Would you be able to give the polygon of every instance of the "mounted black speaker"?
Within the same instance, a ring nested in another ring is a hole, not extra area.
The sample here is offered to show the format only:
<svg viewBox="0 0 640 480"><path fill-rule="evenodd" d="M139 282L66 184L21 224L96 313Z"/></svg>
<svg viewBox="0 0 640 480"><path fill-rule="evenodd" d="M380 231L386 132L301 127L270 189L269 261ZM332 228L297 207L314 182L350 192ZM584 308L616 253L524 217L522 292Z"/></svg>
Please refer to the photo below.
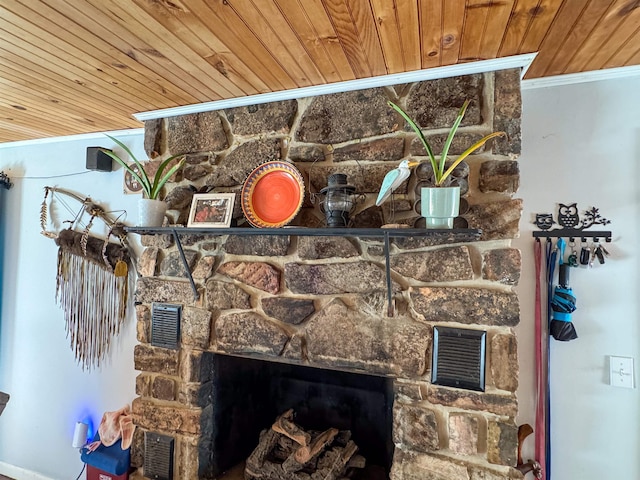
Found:
<svg viewBox="0 0 640 480"><path fill-rule="evenodd" d="M89 170L93 170L107 172L112 172L112 159L107 154L103 152L101 147L87 147L86 160L86 168Z"/></svg>

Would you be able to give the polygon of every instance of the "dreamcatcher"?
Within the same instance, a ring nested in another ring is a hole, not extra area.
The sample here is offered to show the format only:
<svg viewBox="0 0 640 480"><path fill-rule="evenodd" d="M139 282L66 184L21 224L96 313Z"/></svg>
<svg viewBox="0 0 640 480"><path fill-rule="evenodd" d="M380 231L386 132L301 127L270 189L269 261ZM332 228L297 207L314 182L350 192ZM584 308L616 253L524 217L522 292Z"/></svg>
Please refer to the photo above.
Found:
<svg viewBox="0 0 640 480"><path fill-rule="evenodd" d="M76 358L84 370L99 366L110 350L111 339L119 333L126 316L126 307L128 299L128 274L131 257L123 224L90 199L61 188L47 186L41 208L40 221L43 235L54 239L59 248L57 266L56 300L64 312L67 336ZM65 222L70 225L59 233L47 230L49 197L50 197L49 211L54 200L74 215L73 210L66 201L65 197L78 201L82 206L73 219ZM96 219L103 221L109 231L104 239L91 235L90 231ZM88 214L90 220L84 225L84 219Z"/></svg>

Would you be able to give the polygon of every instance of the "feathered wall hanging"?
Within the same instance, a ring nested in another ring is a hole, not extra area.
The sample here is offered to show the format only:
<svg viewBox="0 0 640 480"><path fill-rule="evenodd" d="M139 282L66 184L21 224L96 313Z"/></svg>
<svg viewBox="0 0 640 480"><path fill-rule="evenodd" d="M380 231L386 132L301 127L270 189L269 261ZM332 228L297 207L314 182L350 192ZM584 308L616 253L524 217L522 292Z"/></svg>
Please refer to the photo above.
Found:
<svg viewBox="0 0 640 480"><path fill-rule="evenodd" d="M82 197L70 191L54 187L45 187L45 195L41 209L41 234L54 239L59 248L57 268L56 299L64 313L67 337L77 360L84 370L99 367L109 352L113 338L118 335L126 317L129 281L128 274L131 261L130 249L127 243L123 225L88 197ZM58 193L81 202L81 209L69 223L69 227L57 233L47 230L47 201L50 194L71 211ZM96 218L102 220L109 229L105 239L89 234ZM81 228L81 218L87 214L91 217L86 225ZM118 242L111 242L113 236Z"/></svg>

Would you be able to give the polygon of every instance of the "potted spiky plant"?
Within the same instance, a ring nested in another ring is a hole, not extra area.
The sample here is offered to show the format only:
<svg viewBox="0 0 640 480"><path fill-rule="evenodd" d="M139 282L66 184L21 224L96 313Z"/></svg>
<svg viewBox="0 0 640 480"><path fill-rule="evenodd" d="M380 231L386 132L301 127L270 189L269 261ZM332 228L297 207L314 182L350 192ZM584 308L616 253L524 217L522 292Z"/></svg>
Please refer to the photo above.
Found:
<svg viewBox="0 0 640 480"><path fill-rule="evenodd" d="M423 145L429 159L433 172L434 183L433 187L422 187L421 192L421 214L425 218L427 228L453 228L453 220L458 214L459 210L460 190L459 186L448 187L444 186L447 179L458 165L468 156L480 148L489 140L495 137L505 135L505 132L494 132L483 137L468 148L447 166L447 158L451 144L471 101L466 100L461 107L445 141L442 152L438 160L434 154L433 150L424 135L420 127L407 114L402 108L390 101L388 103L395 111L399 113L415 132Z"/></svg>
<svg viewBox="0 0 640 480"><path fill-rule="evenodd" d="M118 163L141 185L143 192L143 197L139 202L139 226L161 226L163 221L166 210L166 203L158 198L162 188L173 175L186 163L184 158L174 165L165 173L165 171L169 165L177 156L171 156L160 163L156 172L152 180L145 170L143 163L139 161L128 147L124 143L111 136L105 135L125 151L133 161L135 168L130 165L121 158L115 153L107 149L101 150Z"/></svg>

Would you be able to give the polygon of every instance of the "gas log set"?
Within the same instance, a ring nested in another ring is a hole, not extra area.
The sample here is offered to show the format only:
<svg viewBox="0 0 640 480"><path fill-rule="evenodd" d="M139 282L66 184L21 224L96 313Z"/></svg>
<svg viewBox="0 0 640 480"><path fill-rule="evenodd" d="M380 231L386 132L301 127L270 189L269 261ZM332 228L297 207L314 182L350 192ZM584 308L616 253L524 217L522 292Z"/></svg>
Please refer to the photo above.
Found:
<svg viewBox="0 0 640 480"><path fill-rule="evenodd" d="M294 410L290 409L278 417L270 429L261 431L259 443L247 460L244 475L245 480L339 480L351 478L357 469L365 468L366 458L356 454L358 447L351 439L351 431L332 428L322 431L306 431L293 422Z"/></svg>

